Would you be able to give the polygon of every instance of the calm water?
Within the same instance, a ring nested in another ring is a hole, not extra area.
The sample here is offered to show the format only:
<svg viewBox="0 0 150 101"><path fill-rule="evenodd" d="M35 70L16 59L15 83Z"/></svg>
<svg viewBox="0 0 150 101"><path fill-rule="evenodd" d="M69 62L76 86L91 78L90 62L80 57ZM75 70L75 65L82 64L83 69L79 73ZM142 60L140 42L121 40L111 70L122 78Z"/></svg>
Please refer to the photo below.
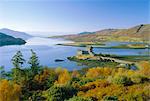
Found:
<svg viewBox="0 0 150 101"><path fill-rule="evenodd" d="M78 65L78 63L67 60L67 57L75 55L77 50L79 49L83 49L81 47L63 46L59 46L55 44L64 43L70 43L70 41L66 41L61 39L55 39L43 38L35 37L30 39L29 39L25 45L18 45L6 46L0 47L0 66L5 66L5 70L10 70L13 66L11 62L11 59L18 50L20 50L23 54L24 58L28 61L28 60L31 55L30 49L33 49L37 54L39 58L40 62L40 64L44 66L48 66L53 68L57 67L61 67L66 68L70 70L79 69L87 66L82 66ZM113 54L122 55L144 55L147 50L145 49L110 49L98 48L94 48L94 52L97 53ZM55 62L55 59L62 59L66 61L60 62ZM27 61L23 66L24 67L28 67Z"/></svg>

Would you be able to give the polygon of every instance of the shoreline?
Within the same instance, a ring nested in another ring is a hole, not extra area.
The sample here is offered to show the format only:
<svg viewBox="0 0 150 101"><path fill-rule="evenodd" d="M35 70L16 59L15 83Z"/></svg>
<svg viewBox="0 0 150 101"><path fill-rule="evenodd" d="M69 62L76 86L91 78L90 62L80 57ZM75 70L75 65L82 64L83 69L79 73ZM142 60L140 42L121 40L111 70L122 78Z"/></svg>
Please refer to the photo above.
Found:
<svg viewBox="0 0 150 101"><path fill-rule="evenodd" d="M76 44L72 43L68 43L64 44L57 44L55 45L66 46L80 47L87 47L85 46L90 45L95 48L99 48L112 49L150 49L150 47L125 47L127 46L123 47L119 45L117 46L112 46L110 47L103 45L87 44L78 44L74 43Z"/></svg>

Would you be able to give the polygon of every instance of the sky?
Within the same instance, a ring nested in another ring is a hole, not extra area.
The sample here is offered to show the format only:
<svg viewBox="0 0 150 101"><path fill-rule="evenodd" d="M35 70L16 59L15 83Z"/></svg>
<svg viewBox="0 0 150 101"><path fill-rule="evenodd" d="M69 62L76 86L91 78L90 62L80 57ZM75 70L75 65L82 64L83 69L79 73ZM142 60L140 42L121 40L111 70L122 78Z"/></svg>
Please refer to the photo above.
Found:
<svg viewBox="0 0 150 101"><path fill-rule="evenodd" d="M37 34L42 33L46 35L48 35L54 33L67 33L65 34L77 33L85 31L95 31L108 28L127 28L135 26L141 24L146 24L150 23L150 4L149 0L0 0L0 28L8 28L14 30L29 32L34 32L31 34Z"/></svg>

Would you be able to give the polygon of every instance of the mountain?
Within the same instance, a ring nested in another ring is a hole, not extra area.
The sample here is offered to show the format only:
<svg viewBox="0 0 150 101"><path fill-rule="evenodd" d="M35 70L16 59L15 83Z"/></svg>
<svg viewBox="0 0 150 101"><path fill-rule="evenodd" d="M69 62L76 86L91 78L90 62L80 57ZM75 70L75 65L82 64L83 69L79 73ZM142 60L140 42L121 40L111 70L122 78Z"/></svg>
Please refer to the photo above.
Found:
<svg viewBox="0 0 150 101"><path fill-rule="evenodd" d="M99 42L104 41L102 42L107 41L117 41L132 42L141 42L146 41L146 42L150 41L150 24L142 24L137 26L136 26L126 29L106 29L98 31L97 31L93 34L77 34L71 35L57 36L53 37L56 38L63 38L69 40L71 40L77 42Z"/></svg>
<svg viewBox="0 0 150 101"><path fill-rule="evenodd" d="M16 38L20 38L26 40L32 37L32 36L26 33L12 30L5 28L1 29L0 30L1 33L6 33L8 35L12 36Z"/></svg>
<svg viewBox="0 0 150 101"><path fill-rule="evenodd" d="M82 33L78 33L82 35L83 34L94 34L96 32L80 32Z"/></svg>
<svg viewBox="0 0 150 101"><path fill-rule="evenodd" d="M9 45L21 45L26 43L25 40L24 40L20 38L15 38L13 37L0 32L0 46Z"/></svg>

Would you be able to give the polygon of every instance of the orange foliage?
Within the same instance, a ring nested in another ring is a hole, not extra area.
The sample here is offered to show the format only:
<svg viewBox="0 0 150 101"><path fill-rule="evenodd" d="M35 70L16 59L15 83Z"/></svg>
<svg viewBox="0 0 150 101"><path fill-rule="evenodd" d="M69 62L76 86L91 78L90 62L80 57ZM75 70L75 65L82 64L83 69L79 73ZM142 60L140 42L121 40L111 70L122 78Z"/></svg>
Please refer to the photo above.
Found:
<svg viewBox="0 0 150 101"><path fill-rule="evenodd" d="M86 84L85 85L80 87L80 90L85 92L86 91L99 87L106 87L110 84L105 80L97 80L93 82L90 82Z"/></svg>
<svg viewBox="0 0 150 101"><path fill-rule="evenodd" d="M146 96L149 96L149 90L147 89L145 89L149 87L148 84L140 85L126 86L128 87L112 84L111 85L103 87L101 86L102 87L97 87L93 89L91 89L86 92L81 91L77 93L79 94L76 95L84 97L91 97L98 100L99 101L101 101L103 99L107 96L117 96L119 101L136 101L134 100L139 101L146 101L149 99L146 99Z"/></svg>
<svg viewBox="0 0 150 101"><path fill-rule="evenodd" d="M44 69L42 73L38 75L35 76L34 79L35 80L40 83L41 83L48 79L50 76L55 75L55 71L50 69L46 69L48 68Z"/></svg>
<svg viewBox="0 0 150 101"><path fill-rule="evenodd" d="M64 69L59 73L58 80L54 83L59 84L66 84L71 78L71 77L68 71L66 70L68 69Z"/></svg>
<svg viewBox="0 0 150 101"><path fill-rule="evenodd" d="M1 80L0 83L0 101L13 101L11 100L15 101L19 101L19 97L21 93L21 87L19 85L12 83L11 83L7 80Z"/></svg>
<svg viewBox="0 0 150 101"><path fill-rule="evenodd" d="M149 78L150 76L150 63L145 61L144 62L140 62L139 65L141 67L140 70L130 70L123 68L114 69L110 68L99 68L101 67L94 68L90 68L87 72L85 78L96 78L100 76L104 76L106 77L102 79L104 80L98 80L91 82L88 83L84 85L79 87L80 89L78 90L80 90L77 95L83 97L90 97L98 101L104 100L105 97L110 96L117 96L118 100L121 101L147 101L148 99L150 87L148 81L142 82L142 80L147 80L144 78ZM120 75L125 76L128 78L132 80L133 84L126 86L121 85L117 84L113 84L112 82L108 82L108 81L112 81L113 78L117 76L119 77Z"/></svg>
<svg viewBox="0 0 150 101"><path fill-rule="evenodd" d="M75 77L79 77L81 75L77 72L79 71L74 70L72 73L72 77L74 78Z"/></svg>
<svg viewBox="0 0 150 101"><path fill-rule="evenodd" d="M140 69L140 73L146 76L150 76L150 62L146 61L143 61L139 63Z"/></svg>
<svg viewBox="0 0 150 101"><path fill-rule="evenodd" d="M101 76L107 76L111 74L112 70L112 68L106 68L108 67L105 68L97 67L95 68L91 68L87 71L86 76L86 77L91 78L95 78Z"/></svg>

